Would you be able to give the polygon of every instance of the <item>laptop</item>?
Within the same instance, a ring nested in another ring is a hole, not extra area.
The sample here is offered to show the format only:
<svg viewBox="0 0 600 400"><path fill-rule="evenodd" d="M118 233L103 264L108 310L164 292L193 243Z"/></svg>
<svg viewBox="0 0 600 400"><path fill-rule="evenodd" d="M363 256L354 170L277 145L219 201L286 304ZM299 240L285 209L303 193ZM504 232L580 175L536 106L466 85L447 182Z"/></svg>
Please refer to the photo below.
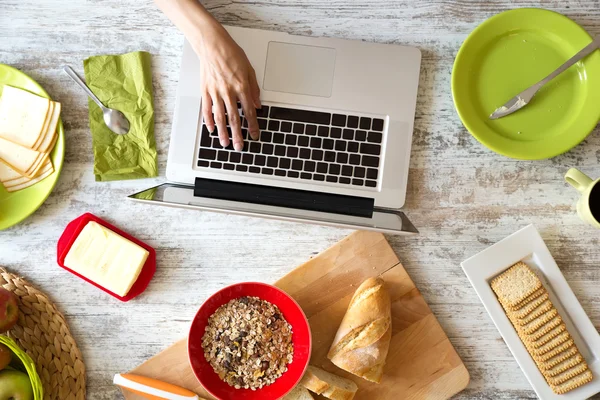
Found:
<svg viewBox="0 0 600 400"><path fill-rule="evenodd" d="M295 36L286 33L226 26L231 36L244 50L256 72L261 91L262 108L256 111L261 132L259 140L254 141L249 137L243 111L239 108L245 141L244 151L236 152L230 144L226 149L220 145L217 131L209 133L201 118L200 75L199 61L189 43L185 42L166 172L167 183L130 195L131 199L145 203L263 217L398 234L413 234L418 232L401 209L405 203L412 136L420 70L421 54L418 48L338 39Z"/></svg>

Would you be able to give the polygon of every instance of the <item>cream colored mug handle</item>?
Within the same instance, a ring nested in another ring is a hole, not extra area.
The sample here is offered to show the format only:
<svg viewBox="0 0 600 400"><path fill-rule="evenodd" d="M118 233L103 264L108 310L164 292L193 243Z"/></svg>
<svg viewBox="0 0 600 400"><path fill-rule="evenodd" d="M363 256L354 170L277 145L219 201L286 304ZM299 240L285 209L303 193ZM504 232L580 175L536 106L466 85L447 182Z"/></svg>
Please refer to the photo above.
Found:
<svg viewBox="0 0 600 400"><path fill-rule="evenodd" d="M565 178L566 182L573 186L577 190L582 193L593 183L593 180L589 177L575 168L572 168L566 173Z"/></svg>

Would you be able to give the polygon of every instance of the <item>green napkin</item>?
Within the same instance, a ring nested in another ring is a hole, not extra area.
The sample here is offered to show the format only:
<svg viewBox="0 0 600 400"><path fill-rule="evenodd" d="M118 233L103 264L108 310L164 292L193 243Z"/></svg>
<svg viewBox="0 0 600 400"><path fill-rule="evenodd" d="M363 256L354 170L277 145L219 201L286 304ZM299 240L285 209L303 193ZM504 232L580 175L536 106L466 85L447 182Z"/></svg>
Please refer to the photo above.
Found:
<svg viewBox="0 0 600 400"><path fill-rule="evenodd" d="M157 157L154 133L154 118L151 67L151 55L146 52L133 52L121 55L108 55L94 56L84 60L85 75L87 84L105 106L116 109L124 113L130 123L130 132L125 135L118 135L109 130L104 123L102 110L89 98L89 116L94 155L94 170L96 181L107 181L153 177L157 176Z"/></svg>

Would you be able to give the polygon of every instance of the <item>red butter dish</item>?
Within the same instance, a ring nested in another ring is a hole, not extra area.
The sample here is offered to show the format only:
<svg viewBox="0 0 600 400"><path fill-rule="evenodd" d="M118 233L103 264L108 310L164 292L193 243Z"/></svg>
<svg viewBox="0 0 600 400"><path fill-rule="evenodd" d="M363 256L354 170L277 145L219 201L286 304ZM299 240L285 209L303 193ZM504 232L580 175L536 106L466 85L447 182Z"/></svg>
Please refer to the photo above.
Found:
<svg viewBox="0 0 600 400"><path fill-rule="evenodd" d="M156 270L156 252L152 247L121 230L105 221L90 213L85 213L68 224L58 241L57 248L57 262L62 268L84 280L100 289L121 301L126 302L134 298L143 292L149 284ZM64 265L64 261L74 242L88 222L93 221L105 227L147 250L149 254L147 259L137 279L125 297L120 296L108 290L102 286L70 269Z"/></svg>

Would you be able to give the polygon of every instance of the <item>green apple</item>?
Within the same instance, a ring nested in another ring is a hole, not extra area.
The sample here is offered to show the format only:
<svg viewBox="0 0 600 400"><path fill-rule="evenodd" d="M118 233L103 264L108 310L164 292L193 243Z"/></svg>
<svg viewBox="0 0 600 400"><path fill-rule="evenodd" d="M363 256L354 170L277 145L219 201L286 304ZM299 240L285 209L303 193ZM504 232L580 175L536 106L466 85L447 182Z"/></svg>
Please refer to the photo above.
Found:
<svg viewBox="0 0 600 400"><path fill-rule="evenodd" d="M0 400L34 400L34 395L28 374L18 371L8 370L4 370L0 372Z"/></svg>
<svg viewBox="0 0 600 400"><path fill-rule="evenodd" d="M5 345L0 343L0 370L1 370L7 367L10 363L12 359L12 351Z"/></svg>

